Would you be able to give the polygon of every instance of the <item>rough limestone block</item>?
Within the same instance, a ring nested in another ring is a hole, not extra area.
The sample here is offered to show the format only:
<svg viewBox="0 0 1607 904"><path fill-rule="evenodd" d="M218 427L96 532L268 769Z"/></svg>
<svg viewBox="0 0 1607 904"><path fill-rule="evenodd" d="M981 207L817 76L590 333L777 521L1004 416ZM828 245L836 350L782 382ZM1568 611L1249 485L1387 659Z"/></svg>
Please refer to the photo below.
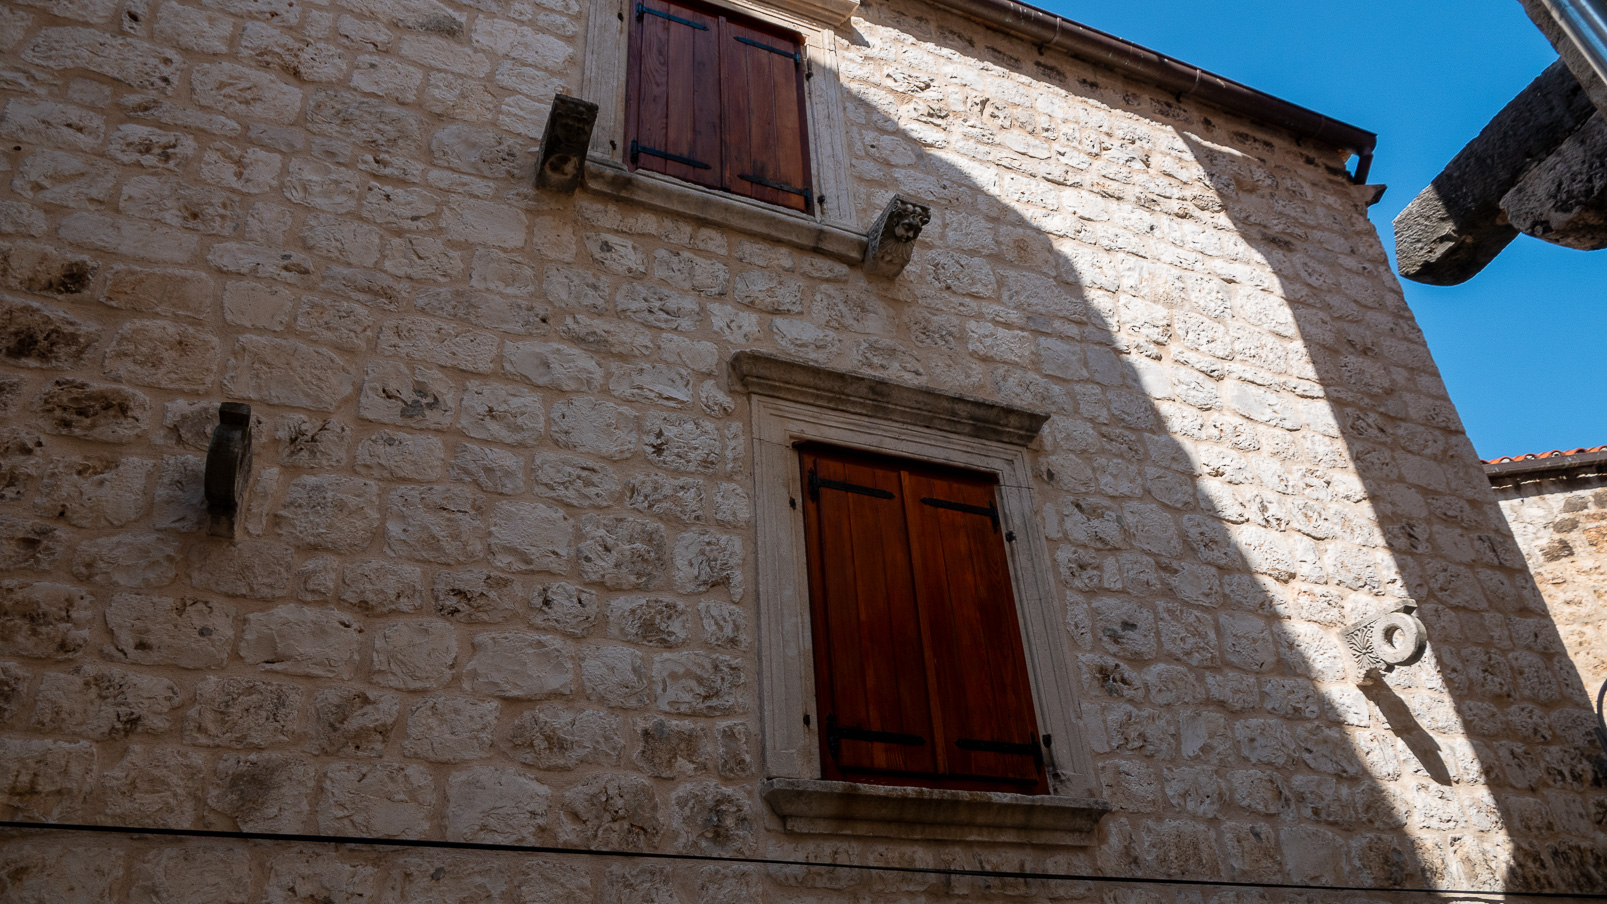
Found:
<svg viewBox="0 0 1607 904"><path fill-rule="evenodd" d="M655 655L653 666L653 686L659 710L679 714L720 715L743 711L745 704L742 689L745 682L741 661L733 657L696 652L683 652Z"/></svg>
<svg viewBox="0 0 1607 904"><path fill-rule="evenodd" d="M219 758L206 797L207 807L244 831L293 833L303 831L309 814L316 769L310 761L297 756L266 753L231 755Z"/></svg>
<svg viewBox="0 0 1607 904"><path fill-rule="evenodd" d="M506 742L507 751L520 762L544 770L573 770L585 764L610 766L619 764L624 742L620 716L600 710L571 710L549 705L534 708L520 715L511 725Z"/></svg>
<svg viewBox="0 0 1607 904"><path fill-rule="evenodd" d="M393 556L450 565L471 563L485 554L482 517L485 502L480 495L466 489L447 486L406 487L393 490L389 496L386 529L386 551Z"/></svg>
<svg viewBox="0 0 1607 904"><path fill-rule="evenodd" d="M587 636L598 622L601 612L597 596L593 591L565 583L555 583L537 586L530 597L528 615L532 624L557 630L574 637Z"/></svg>
<svg viewBox="0 0 1607 904"><path fill-rule="evenodd" d="M199 753L176 748L131 745L117 766L102 774L101 787L106 803L106 815L120 824L170 828L189 828L193 823L206 781L205 762Z"/></svg>
<svg viewBox="0 0 1607 904"><path fill-rule="evenodd" d="M62 377L46 385L35 398L32 407L42 428L49 433L111 443L127 443L136 439L151 426L153 407L148 397L136 390L116 385L94 383Z"/></svg>
<svg viewBox="0 0 1607 904"><path fill-rule="evenodd" d="M456 763L485 757L489 752L500 704L466 697L435 695L424 699L412 707L407 716L407 727L402 749L408 756L444 763Z"/></svg>
<svg viewBox="0 0 1607 904"><path fill-rule="evenodd" d="M607 646L592 649L583 655L581 664L582 686L587 699L617 707L639 707L644 705L654 696L649 671L644 657L634 649L621 646Z"/></svg>
<svg viewBox="0 0 1607 904"><path fill-rule="evenodd" d="M620 498L623 482L612 467L591 459L553 453L539 453L534 457L531 476L535 492L573 506L592 507L605 507L613 504Z"/></svg>
<svg viewBox="0 0 1607 904"><path fill-rule="evenodd" d="M95 747L87 741L74 743L34 739L0 738L0 799L18 819L42 821L65 820L77 815L92 789L96 758Z"/></svg>
<svg viewBox="0 0 1607 904"><path fill-rule="evenodd" d="M487 633L475 635L473 642L474 653L464 671L464 688L476 694L512 699L532 700L569 695L573 690L573 662L567 643L551 636L520 633Z"/></svg>
<svg viewBox="0 0 1607 904"><path fill-rule="evenodd" d="M324 834L372 837L419 838L430 834L430 814L434 798L434 781L423 767L389 763L371 764L334 764L326 770L320 793L317 829Z"/></svg>
<svg viewBox="0 0 1607 904"><path fill-rule="evenodd" d="M682 783L671 796L671 822L675 845L678 850L708 855L743 856L751 853L757 844L754 803L742 792L710 782Z"/></svg>
<svg viewBox="0 0 1607 904"><path fill-rule="evenodd" d="M259 748L288 741L297 729L302 691L293 685L243 678L208 677L198 685L195 692L195 706L185 715L184 736L186 743L202 746L252 747Z"/></svg>
<svg viewBox="0 0 1607 904"><path fill-rule="evenodd" d="M177 685L167 679L103 666L87 664L78 667L70 674L48 673L42 677L35 695L33 726L40 732L101 740L125 737L136 732L163 733L170 727L169 713L180 704L181 698Z"/></svg>
<svg viewBox="0 0 1607 904"><path fill-rule="evenodd" d="M274 515L274 523L279 535L294 546L343 552L354 552L366 548L371 542L380 525L378 484L367 480L331 475L300 476L292 481L286 492L284 503Z"/></svg>
<svg viewBox="0 0 1607 904"><path fill-rule="evenodd" d="M296 605L287 605L249 615L243 620L239 652L244 662L258 664L261 669L289 674L349 679L355 671L362 630L356 620L344 614L323 609Z"/></svg>
<svg viewBox="0 0 1607 904"><path fill-rule="evenodd" d="M95 856L82 856L83 848L68 841L14 840L0 850L0 873L8 878L8 894L18 902L62 904L96 904L115 899L113 888L124 876L125 854L117 850L98 850Z"/></svg>
<svg viewBox="0 0 1607 904"><path fill-rule="evenodd" d="M105 620L112 635L112 642L101 654L115 660L148 665L171 665L194 669L214 669L225 663L233 646L235 609L233 604L192 597L165 597L142 594L120 593L113 596L105 611Z"/></svg>
<svg viewBox="0 0 1607 904"><path fill-rule="evenodd" d="M0 582L0 654L55 659L75 658L88 642L93 619L92 596L76 588L52 583L9 580Z"/></svg>
<svg viewBox="0 0 1607 904"><path fill-rule="evenodd" d="M521 588L516 580L505 575L480 569L442 570L437 572L432 589L432 596L435 614L464 623L498 623L511 617L520 604Z"/></svg>
<svg viewBox="0 0 1607 904"><path fill-rule="evenodd" d="M743 551L740 537L702 529L684 532L677 540L672 555L675 589L683 593L703 593L718 585L725 585L734 601L742 600L745 585L743 573Z"/></svg>
<svg viewBox="0 0 1607 904"><path fill-rule="evenodd" d="M490 534L489 545L491 563L497 568L516 573L542 572L564 574L570 570L573 557L574 524L562 510L539 503L500 502L493 507L489 521Z"/></svg>
<svg viewBox="0 0 1607 904"><path fill-rule="evenodd" d="M438 689L450 682L457 663L457 632L449 625L433 619L413 619L390 624L375 636L373 657L370 675L372 681L385 686L406 690Z"/></svg>
<svg viewBox="0 0 1607 904"><path fill-rule="evenodd" d="M348 688L331 688L318 691L314 700L313 730L314 748L318 753L377 757L383 754L399 715L399 698L393 694L375 693Z"/></svg>
<svg viewBox="0 0 1607 904"><path fill-rule="evenodd" d="M658 801L651 784L642 777L616 774L599 774L591 777L563 795L558 839L564 844L615 850L642 850L650 848L657 840L663 828Z"/></svg>
<svg viewBox="0 0 1607 904"><path fill-rule="evenodd" d="M668 720L658 717L641 717L636 720L633 727L637 744L632 760L643 773L659 778L674 779L706 772L709 759L710 740L707 728L697 723Z"/></svg>
<svg viewBox="0 0 1607 904"><path fill-rule="evenodd" d="M581 540L578 547L581 577L588 583L600 583L612 589L648 589L655 585L665 568L668 555L666 534L663 526L655 522L621 516L586 515L581 522Z"/></svg>
<svg viewBox="0 0 1607 904"><path fill-rule="evenodd" d="M447 840L515 844L536 844L546 826L550 797L549 788L517 769L492 766L477 766L458 771L447 782Z"/></svg>
<svg viewBox="0 0 1607 904"><path fill-rule="evenodd" d="M153 533L132 532L85 542L75 550L71 566L74 576L93 585L104 586L110 585L134 588L152 588L165 586L175 578L179 555L179 542L174 538Z"/></svg>
<svg viewBox="0 0 1607 904"><path fill-rule="evenodd" d="M63 311L38 303L10 297L0 297L0 357L9 363L32 367L65 368L78 364L99 338L100 329L92 324L81 321Z"/></svg>
<svg viewBox="0 0 1607 904"><path fill-rule="evenodd" d="M422 577L419 567L389 560L372 560L348 564L343 568L339 600L368 615L380 615L401 612L416 612L423 606Z"/></svg>
<svg viewBox="0 0 1607 904"><path fill-rule="evenodd" d="M352 861L327 850L304 849L281 854L271 859L263 900L269 904L301 904L306 901L329 902L333 904L357 904L375 899L378 892L379 870L373 866Z"/></svg>
<svg viewBox="0 0 1607 904"><path fill-rule="evenodd" d="M192 547L189 565L189 580L192 585L227 595L255 599L276 599L287 594L292 576L293 550L287 545L270 541L241 540L234 542L210 541L201 546Z"/></svg>
<svg viewBox="0 0 1607 904"><path fill-rule="evenodd" d="M220 904L246 904L250 890L250 852L240 845L192 843L167 847L151 852L134 864L131 872L130 899L136 901L208 901Z"/></svg>
<svg viewBox="0 0 1607 904"><path fill-rule="evenodd" d="M689 607L681 601L663 598L621 597L610 602L608 609L608 633L610 637L635 643L664 647L675 647L684 644L689 636Z"/></svg>

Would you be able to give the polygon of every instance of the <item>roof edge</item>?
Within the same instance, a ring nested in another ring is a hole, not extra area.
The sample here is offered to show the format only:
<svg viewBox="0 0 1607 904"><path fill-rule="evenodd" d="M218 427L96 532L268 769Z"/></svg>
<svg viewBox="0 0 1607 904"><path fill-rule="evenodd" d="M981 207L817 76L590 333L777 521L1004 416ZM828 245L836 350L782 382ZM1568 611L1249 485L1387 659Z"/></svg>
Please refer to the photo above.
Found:
<svg viewBox="0 0 1607 904"><path fill-rule="evenodd" d="M1484 470L1488 478L1493 482L1516 477L1535 479L1543 477L1584 476L1588 474L1571 472L1607 471L1607 450L1598 450L1568 454L1551 454L1546 456L1484 463Z"/></svg>
<svg viewBox="0 0 1607 904"><path fill-rule="evenodd" d="M928 0L932 5L963 15L1036 44L1040 51L1053 48L1088 63L1109 68L1149 83L1179 97L1193 97L1229 112L1352 152L1360 157L1356 181L1364 181L1377 141L1376 134L1145 47L1016 0Z"/></svg>

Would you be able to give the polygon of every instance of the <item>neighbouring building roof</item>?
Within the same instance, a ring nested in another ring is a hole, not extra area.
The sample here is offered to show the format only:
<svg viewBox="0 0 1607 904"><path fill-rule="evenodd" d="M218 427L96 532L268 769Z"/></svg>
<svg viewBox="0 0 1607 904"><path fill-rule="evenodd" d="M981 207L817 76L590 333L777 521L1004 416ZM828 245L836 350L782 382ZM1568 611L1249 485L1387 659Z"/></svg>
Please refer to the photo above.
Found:
<svg viewBox="0 0 1607 904"><path fill-rule="evenodd" d="M1544 452L1501 457L1483 461L1487 475L1492 479L1520 474L1530 476L1545 472L1569 472L1583 468L1596 469L1607 464L1607 444L1566 450L1552 450Z"/></svg>

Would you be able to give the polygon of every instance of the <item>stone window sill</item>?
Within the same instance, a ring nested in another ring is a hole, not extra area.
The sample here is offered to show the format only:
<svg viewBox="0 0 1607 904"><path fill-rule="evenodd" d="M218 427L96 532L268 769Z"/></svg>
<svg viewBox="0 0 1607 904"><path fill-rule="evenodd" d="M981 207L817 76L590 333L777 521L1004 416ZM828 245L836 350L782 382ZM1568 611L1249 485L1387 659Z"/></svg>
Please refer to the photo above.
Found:
<svg viewBox="0 0 1607 904"><path fill-rule="evenodd" d="M588 159L585 172L585 185L588 191L608 197L687 217L710 225L726 227L823 255L848 264L857 264L863 261L868 240L867 234L738 196L694 186L652 173L630 171L620 164L593 154Z"/></svg>
<svg viewBox="0 0 1607 904"><path fill-rule="evenodd" d="M910 839L1026 843L1084 846L1093 844L1093 830L1110 805L1101 799L866 785L820 780L777 778L763 782L762 797L783 821L786 831L810 834L856 835Z"/></svg>

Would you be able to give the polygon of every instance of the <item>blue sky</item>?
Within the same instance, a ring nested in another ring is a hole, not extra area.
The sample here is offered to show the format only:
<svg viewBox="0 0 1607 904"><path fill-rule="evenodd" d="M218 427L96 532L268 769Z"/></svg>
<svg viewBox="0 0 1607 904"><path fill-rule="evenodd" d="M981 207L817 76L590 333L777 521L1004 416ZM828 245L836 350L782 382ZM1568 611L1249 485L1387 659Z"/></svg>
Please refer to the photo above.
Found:
<svg viewBox="0 0 1607 904"><path fill-rule="evenodd" d="M1371 217L1393 254L1392 218L1493 115L1556 57L1516 0L1356 0L1340 4L1301 0L1236 0L1207 3L1161 0L1037 0L1045 8L1379 133L1379 148L1369 181L1387 183L1390 189ZM1487 457L1607 443L1607 252L1579 253L1520 236L1490 267L1460 287L1429 287L1403 280L1407 296L1478 453Z"/></svg>

